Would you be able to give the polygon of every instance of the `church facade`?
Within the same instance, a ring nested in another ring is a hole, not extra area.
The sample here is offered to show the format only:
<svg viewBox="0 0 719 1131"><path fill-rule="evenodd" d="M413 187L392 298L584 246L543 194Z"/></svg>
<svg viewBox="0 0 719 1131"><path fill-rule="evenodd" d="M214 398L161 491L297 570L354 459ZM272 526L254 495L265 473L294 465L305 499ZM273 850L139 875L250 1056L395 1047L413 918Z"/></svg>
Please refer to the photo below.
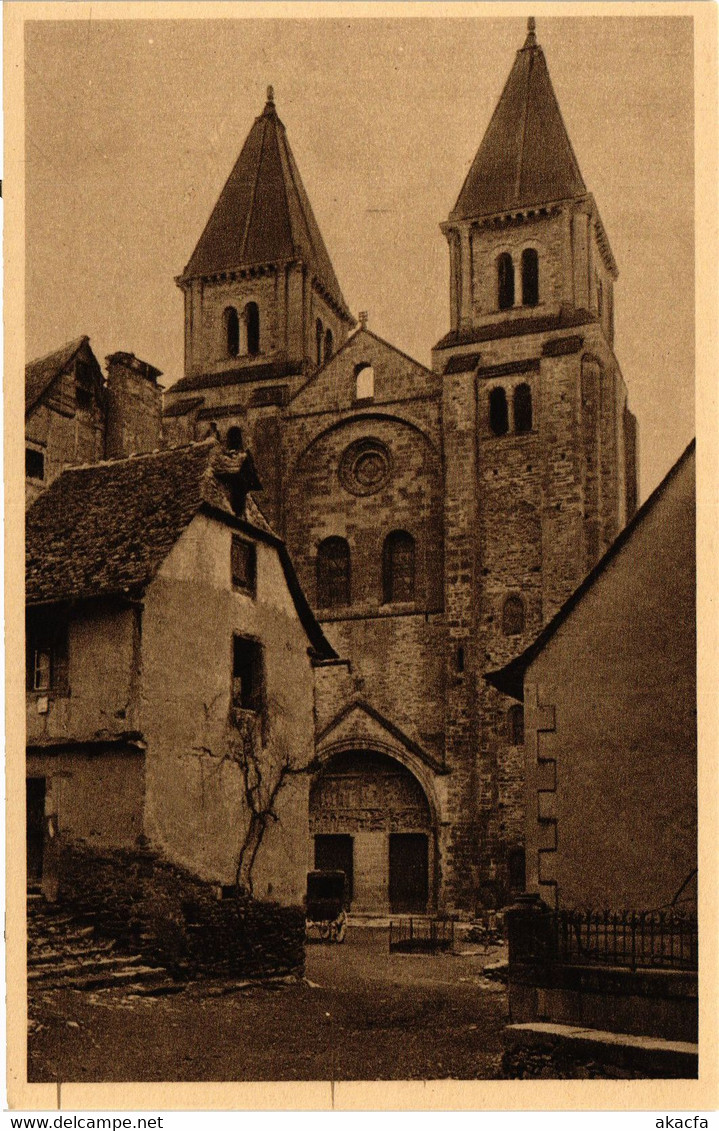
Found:
<svg viewBox="0 0 719 1131"><path fill-rule="evenodd" d="M257 498L268 520L288 545L302 587L339 659L316 670L317 773L311 786L309 866L342 867L349 875L353 910L374 913L474 909L502 903L524 886L524 759L522 707L483 678L523 651L589 571L636 509L636 426L613 345L615 260L593 197L583 182L532 23L453 211L442 226L449 248L450 327L434 348L429 370L354 320L341 291L270 91L188 264L177 281L185 296L185 376L165 392L163 442L174 445L216 433L228 447L252 451L264 490Z"/></svg>

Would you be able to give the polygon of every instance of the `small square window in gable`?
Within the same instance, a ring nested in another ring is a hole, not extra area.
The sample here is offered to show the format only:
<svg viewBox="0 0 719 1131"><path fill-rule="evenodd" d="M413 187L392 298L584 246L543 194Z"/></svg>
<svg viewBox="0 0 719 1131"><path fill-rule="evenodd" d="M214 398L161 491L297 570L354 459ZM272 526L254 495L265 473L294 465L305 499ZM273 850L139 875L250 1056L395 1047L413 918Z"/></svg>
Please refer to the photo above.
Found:
<svg viewBox="0 0 719 1131"><path fill-rule="evenodd" d="M45 475L45 460L43 452L34 448L27 447L25 453L25 471L26 477L43 480Z"/></svg>
<svg viewBox="0 0 719 1131"><path fill-rule="evenodd" d="M256 596L256 548L254 544L246 541L238 536L233 535L231 549L231 571L233 588L252 596Z"/></svg>

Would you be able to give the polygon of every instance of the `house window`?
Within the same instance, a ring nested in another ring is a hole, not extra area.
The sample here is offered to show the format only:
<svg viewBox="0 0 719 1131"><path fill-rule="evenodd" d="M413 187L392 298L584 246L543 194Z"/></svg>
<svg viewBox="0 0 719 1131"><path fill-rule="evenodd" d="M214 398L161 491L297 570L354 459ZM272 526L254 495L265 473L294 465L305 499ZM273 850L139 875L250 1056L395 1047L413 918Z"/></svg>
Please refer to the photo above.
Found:
<svg viewBox="0 0 719 1131"><path fill-rule="evenodd" d="M414 600L415 592L415 542L411 535L403 531L394 531L385 538L383 550L383 602L387 604L399 602L410 602Z"/></svg>
<svg viewBox="0 0 719 1131"><path fill-rule="evenodd" d="M68 683L67 621L64 615L51 610L29 610L26 619L26 681L28 691L67 693Z"/></svg>
<svg viewBox="0 0 719 1131"><path fill-rule="evenodd" d="M323 325L320 319L316 319L316 361L318 366L322 366L322 355L324 334Z"/></svg>
<svg viewBox="0 0 719 1131"><path fill-rule="evenodd" d="M333 354L334 344L332 331L328 328L325 333L324 346L324 357L325 363L330 360Z"/></svg>
<svg viewBox="0 0 719 1131"><path fill-rule="evenodd" d="M536 306L539 301L539 280L538 253L534 248L528 248L522 252L522 304L528 306Z"/></svg>
<svg viewBox="0 0 719 1131"><path fill-rule="evenodd" d="M239 636L233 636L232 700L232 706L238 709L261 713L263 708L263 673L262 646L258 641Z"/></svg>
<svg viewBox="0 0 719 1131"><path fill-rule="evenodd" d="M260 351L260 317L258 305L254 302L249 302L244 309L244 315L246 328L247 342L247 353L250 355L257 355Z"/></svg>
<svg viewBox="0 0 719 1131"><path fill-rule="evenodd" d="M519 746L524 744L524 716L523 707L520 703L512 706L507 713L507 731L509 744L513 746Z"/></svg>
<svg viewBox="0 0 719 1131"><path fill-rule="evenodd" d="M42 480L44 479L44 453L33 448L26 448L25 457L25 472L27 477Z"/></svg>
<svg viewBox="0 0 719 1131"><path fill-rule="evenodd" d="M506 394L503 387L496 387L490 391L489 398L489 422L491 431L497 436L501 436L507 434L509 428L508 409Z"/></svg>
<svg viewBox="0 0 719 1131"><path fill-rule="evenodd" d="M514 267L511 255L505 252L500 255L497 260L498 304L500 311L513 307L515 298L514 291Z"/></svg>
<svg viewBox="0 0 719 1131"><path fill-rule="evenodd" d="M356 390L355 395L357 400L361 400L372 399L374 395L374 371L371 365L364 363L356 368L355 372L356 386Z"/></svg>
<svg viewBox="0 0 719 1131"><path fill-rule="evenodd" d="M238 311L233 307L227 307L224 312L223 316L225 331L226 350L228 355L234 357L238 355L240 346L240 329Z"/></svg>
<svg viewBox="0 0 719 1131"><path fill-rule="evenodd" d="M524 630L525 615L524 612L524 605L520 597L514 595L507 598L503 606L502 619L502 630L505 636L520 635Z"/></svg>
<svg viewBox="0 0 719 1131"><path fill-rule="evenodd" d="M256 548L254 544L247 541L233 534L231 548L231 562L232 584L234 588L254 596L256 591Z"/></svg>
<svg viewBox="0 0 719 1131"><path fill-rule="evenodd" d="M320 608L330 608L348 605L351 599L350 552L348 543L342 537L329 537L319 544L317 556L317 603Z"/></svg>
<svg viewBox="0 0 719 1131"><path fill-rule="evenodd" d="M526 384L521 384L516 387L513 395L514 425L516 433L525 433L531 431L532 427L532 397L530 387Z"/></svg>
<svg viewBox="0 0 719 1131"><path fill-rule="evenodd" d="M228 429L226 440L226 445L229 450L235 452L243 450L243 438L241 428L234 426Z"/></svg>
<svg viewBox="0 0 719 1131"><path fill-rule="evenodd" d="M82 410L89 410L92 406L92 372L90 367L86 362L78 360L75 367L76 385L75 389L76 403L77 407Z"/></svg>

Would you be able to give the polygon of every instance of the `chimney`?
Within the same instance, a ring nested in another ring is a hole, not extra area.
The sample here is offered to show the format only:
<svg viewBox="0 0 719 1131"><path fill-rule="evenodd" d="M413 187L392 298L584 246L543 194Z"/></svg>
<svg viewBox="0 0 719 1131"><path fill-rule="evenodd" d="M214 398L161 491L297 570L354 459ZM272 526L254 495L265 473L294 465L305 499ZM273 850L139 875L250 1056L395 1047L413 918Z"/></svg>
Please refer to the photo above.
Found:
<svg viewBox="0 0 719 1131"><path fill-rule="evenodd" d="M116 352L106 358L107 370L107 420L105 450L105 458L121 458L137 453L152 451L161 446L162 390L157 381L161 371L130 353Z"/></svg>

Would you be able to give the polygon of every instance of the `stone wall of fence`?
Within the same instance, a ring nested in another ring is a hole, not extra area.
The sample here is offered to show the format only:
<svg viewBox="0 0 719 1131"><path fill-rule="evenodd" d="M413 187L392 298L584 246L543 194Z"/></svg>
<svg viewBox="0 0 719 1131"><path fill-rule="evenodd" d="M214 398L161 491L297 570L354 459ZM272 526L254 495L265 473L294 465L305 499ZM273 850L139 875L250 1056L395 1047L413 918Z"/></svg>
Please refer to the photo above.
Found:
<svg viewBox="0 0 719 1131"><path fill-rule="evenodd" d="M256 900L241 893L220 900L217 888L200 881L148 850L117 850L99 854L76 844L64 848L58 899L79 918L93 924L98 933L115 938L122 947L142 954L147 961L164 966L178 978L206 974L236 977L262 977L299 973L304 970L305 920L303 909Z"/></svg>
<svg viewBox="0 0 719 1131"><path fill-rule="evenodd" d="M509 1010L511 1023L542 1021L683 1041L696 1042L698 1030L698 992L696 920L690 916L593 913L553 913L538 897L524 896L507 913L509 952Z"/></svg>

